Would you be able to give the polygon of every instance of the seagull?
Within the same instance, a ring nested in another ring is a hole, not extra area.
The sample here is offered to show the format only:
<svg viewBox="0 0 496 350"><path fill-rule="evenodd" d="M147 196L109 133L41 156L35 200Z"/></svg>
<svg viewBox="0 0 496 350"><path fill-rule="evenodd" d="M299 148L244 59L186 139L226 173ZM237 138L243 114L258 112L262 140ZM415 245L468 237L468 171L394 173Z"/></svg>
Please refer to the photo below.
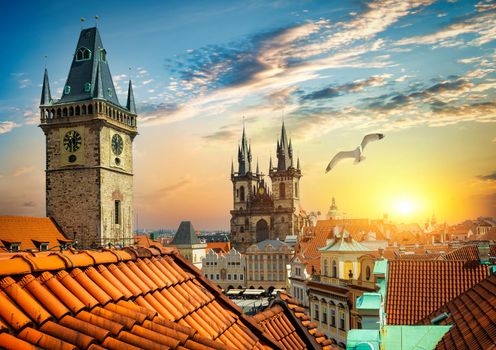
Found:
<svg viewBox="0 0 496 350"><path fill-rule="evenodd" d="M369 142L381 140L385 135L381 133L375 133L373 134L369 134L364 137L361 143L355 150L349 151L342 151L337 153L332 159L329 163L326 169L326 173L333 169L337 163L343 159L348 158L354 158L355 160L354 165L364 160L366 158L362 154L365 147Z"/></svg>

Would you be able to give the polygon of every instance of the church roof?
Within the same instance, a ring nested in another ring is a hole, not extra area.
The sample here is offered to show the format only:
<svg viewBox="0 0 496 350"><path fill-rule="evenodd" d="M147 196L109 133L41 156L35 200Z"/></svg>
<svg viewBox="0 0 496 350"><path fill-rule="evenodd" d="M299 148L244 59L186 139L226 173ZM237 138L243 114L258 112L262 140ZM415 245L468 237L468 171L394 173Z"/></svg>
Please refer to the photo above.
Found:
<svg viewBox="0 0 496 350"><path fill-rule="evenodd" d="M289 249L289 245L283 241L279 240L265 240L255 244L255 246L259 249L263 249L269 245L276 249L282 246L287 246Z"/></svg>
<svg viewBox="0 0 496 350"><path fill-rule="evenodd" d="M23 255L11 254L0 263L0 348L15 349L134 349L280 349L279 343L264 334L262 329L236 305L222 294L221 290L209 281L189 262L177 253L176 249L135 247L118 250L90 251L77 251L69 250L49 254Z"/></svg>
<svg viewBox="0 0 496 350"><path fill-rule="evenodd" d="M334 227L335 232L336 230L334 238L324 247L318 250L324 252L371 252L372 250L353 239L349 232L348 232L344 228L340 233L336 231L339 230L338 226Z"/></svg>
<svg viewBox="0 0 496 350"><path fill-rule="evenodd" d="M178 229L173 239L170 244L173 245L188 245L199 244L203 243L199 239L195 232L193 225L190 221L182 221L180 224Z"/></svg>
<svg viewBox="0 0 496 350"><path fill-rule="evenodd" d="M62 96L58 103L63 103L88 100L94 98L101 98L118 106L120 106L109 68L105 50L97 27L83 29L81 32ZM83 53L78 56L80 49Z"/></svg>

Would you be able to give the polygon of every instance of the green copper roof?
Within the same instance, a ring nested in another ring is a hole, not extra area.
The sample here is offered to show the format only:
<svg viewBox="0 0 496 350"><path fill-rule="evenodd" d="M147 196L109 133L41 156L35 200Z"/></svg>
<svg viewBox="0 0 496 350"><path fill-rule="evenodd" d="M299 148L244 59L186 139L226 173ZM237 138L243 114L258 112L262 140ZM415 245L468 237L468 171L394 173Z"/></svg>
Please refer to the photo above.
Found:
<svg viewBox="0 0 496 350"><path fill-rule="evenodd" d="M81 31L62 97L58 102L62 103L69 102L82 101L97 98L104 99L118 106L120 106L112 79L106 56L106 52L104 48L97 27L84 29ZM83 49L85 53L82 57L78 57L78 52Z"/></svg>
<svg viewBox="0 0 496 350"><path fill-rule="evenodd" d="M380 334L379 330L355 329L353 329L348 332L347 336L346 349L349 350L380 350Z"/></svg>
<svg viewBox="0 0 496 350"><path fill-rule="evenodd" d="M372 250L367 247L356 241L351 237L347 231L343 230L342 234L336 234L334 239L325 247L319 249L319 251L334 252L332 251L341 252L368 252Z"/></svg>
<svg viewBox="0 0 496 350"><path fill-rule="evenodd" d="M385 326L383 332L382 345L384 350L405 350L428 349L434 349L445 333L449 331L451 325L446 326Z"/></svg>
<svg viewBox="0 0 496 350"><path fill-rule="evenodd" d="M378 293L371 293L365 292L364 294L357 299L357 303L356 306L357 310L379 310L381 306L381 295Z"/></svg>
<svg viewBox="0 0 496 350"><path fill-rule="evenodd" d="M374 265L373 275L385 275L387 271L387 263L388 263L386 259L382 260L377 260Z"/></svg>

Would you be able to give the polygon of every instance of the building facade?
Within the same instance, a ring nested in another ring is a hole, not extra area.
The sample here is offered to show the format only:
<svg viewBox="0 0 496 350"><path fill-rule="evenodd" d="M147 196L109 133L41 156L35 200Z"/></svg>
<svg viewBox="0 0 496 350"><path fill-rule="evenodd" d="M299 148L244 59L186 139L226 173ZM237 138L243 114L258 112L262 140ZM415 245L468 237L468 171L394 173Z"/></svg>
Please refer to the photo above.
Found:
<svg viewBox="0 0 496 350"><path fill-rule="evenodd" d="M226 290L235 288L236 289L246 288L245 269L245 261L244 256L235 249L233 248L225 253L218 253L213 249L209 250L205 257L202 261L202 265L201 269L203 274L214 283L218 285L222 289Z"/></svg>
<svg viewBox="0 0 496 350"><path fill-rule="evenodd" d="M250 246L245 252L246 260L246 284L247 288L264 289L270 292L274 289L288 289L288 273L287 266L290 262L293 253L288 245L282 241L278 240L266 240Z"/></svg>
<svg viewBox="0 0 496 350"><path fill-rule="evenodd" d="M254 172L252 168L252 154L251 147L248 143L245 128L243 128L242 140L238 148L238 172L234 168L234 163L231 167L231 180L233 184L233 210L231 210L231 242L239 251L244 252L249 246L268 239L273 240L277 239L284 240L287 235L294 235L299 236L303 228L309 225L308 217L300 206L300 179L302 175L300 167L299 160L294 160L292 144L288 138L283 122L280 138L277 142L277 166L273 166L271 158L269 166L269 175L271 182L271 187L265 182L264 175L260 172L258 163Z"/></svg>
<svg viewBox="0 0 496 350"><path fill-rule="evenodd" d="M97 27L82 30L77 44L72 63L63 91L62 96L59 100L52 99L47 71L45 70L40 106L41 118L41 126L46 138L46 214L55 220L67 237L77 241L80 247L121 246L133 244L133 158L132 145L137 132L137 117L131 81L129 81L127 104L124 106L119 103L107 60L107 53L102 43Z"/></svg>

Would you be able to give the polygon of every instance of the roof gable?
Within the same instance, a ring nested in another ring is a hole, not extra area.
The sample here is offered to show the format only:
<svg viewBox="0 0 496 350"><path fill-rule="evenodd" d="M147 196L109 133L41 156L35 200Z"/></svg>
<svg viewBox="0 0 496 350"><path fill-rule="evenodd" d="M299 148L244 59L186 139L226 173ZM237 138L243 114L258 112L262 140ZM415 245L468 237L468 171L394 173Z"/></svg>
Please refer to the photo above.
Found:
<svg viewBox="0 0 496 350"><path fill-rule="evenodd" d="M190 221L182 221L173 239L170 244L173 245L186 245L201 244L201 242L196 234L193 226Z"/></svg>

